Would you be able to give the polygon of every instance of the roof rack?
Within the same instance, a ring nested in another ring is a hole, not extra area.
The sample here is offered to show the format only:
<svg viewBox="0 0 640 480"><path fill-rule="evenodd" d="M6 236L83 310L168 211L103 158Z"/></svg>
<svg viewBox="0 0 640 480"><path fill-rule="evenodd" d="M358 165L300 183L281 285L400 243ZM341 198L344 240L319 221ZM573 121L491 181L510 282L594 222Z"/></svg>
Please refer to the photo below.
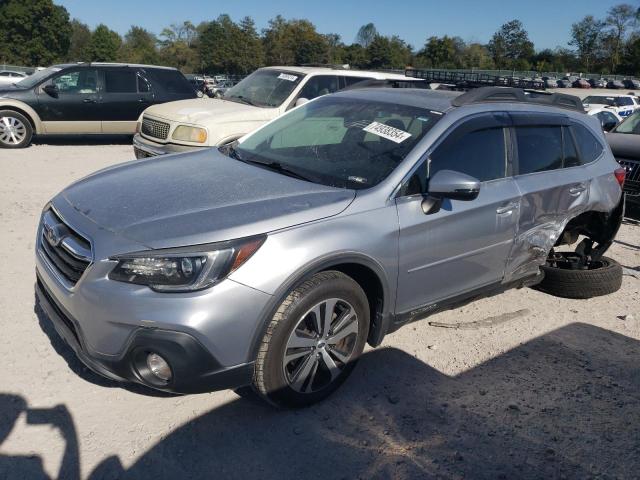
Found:
<svg viewBox="0 0 640 480"><path fill-rule="evenodd" d="M467 92L453 99L452 106L461 106L471 104L497 102L520 102L537 104L584 112L584 107L581 100L576 96L558 93L549 93L519 88L499 87L481 87Z"/></svg>
<svg viewBox="0 0 640 480"><path fill-rule="evenodd" d="M301 64L298 66L305 67L306 67L329 68L331 69L338 70L350 70L351 68L349 64L336 64L314 63L303 63L305 64Z"/></svg>
<svg viewBox="0 0 640 480"><path fill-rule="evenodd" d="M423 79L430 83L441 83L450 85L457 90L467 91L452 101L452 106L459 106L476 103L499 102L524 102L551 106L584 112L584 108L580 99L576 96L558 93L546 93L543 81L524 79L517 77L494 76L482 73L439 70L422 70L410 68L406 70L405 75L411 77Z"/></svg>

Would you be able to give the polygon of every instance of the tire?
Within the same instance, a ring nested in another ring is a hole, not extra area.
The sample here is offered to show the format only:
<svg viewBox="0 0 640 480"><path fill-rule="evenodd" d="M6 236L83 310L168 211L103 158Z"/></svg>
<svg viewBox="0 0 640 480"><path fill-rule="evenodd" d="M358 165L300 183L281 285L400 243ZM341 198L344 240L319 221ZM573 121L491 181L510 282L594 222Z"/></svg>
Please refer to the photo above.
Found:
<svg viewBox="0 0 640 480"><path fill-rule="evenodd" d="M613 293L620 289L622 282L622 267L617 261L607 257L603 257L586 270L575 270L546 265L541 267L545 277L535 288L543 292L559 297L577 299L586 299Z"/></svg>
<svg viewBox="0 0 640 480"><path fill-rule="evenodd" d="M0 110L0 148L24 148L30 145L33 135L33 129L29 120L22 114L12 110Z"/></svg>
<svg viewBox="0 0 640 480"><path fill-rule="evenodd" d="M255 365L253 387L258 394L274 406L292 408L308 406L327 397L340 386L352 371L364 348L369 328L369 305L364 290L351 278L338 271L325 271L315 275L291 291L280 305L269 324L261 343ZM326 316L327 310L332 312L330 316Z"/></svg>

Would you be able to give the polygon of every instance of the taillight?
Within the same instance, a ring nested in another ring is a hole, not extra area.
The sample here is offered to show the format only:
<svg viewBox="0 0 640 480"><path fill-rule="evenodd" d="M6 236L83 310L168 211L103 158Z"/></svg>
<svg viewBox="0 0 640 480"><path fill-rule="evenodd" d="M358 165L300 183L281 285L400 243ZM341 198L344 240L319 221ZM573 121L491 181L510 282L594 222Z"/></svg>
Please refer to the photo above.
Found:
<svg viewBox="0 0 640 480"><path fill-rule="evenodd" d="M625 179L626 173L626 169L622 167L618 167L614 172L614 175L617 181L621 187L623 186Z"/></svg>

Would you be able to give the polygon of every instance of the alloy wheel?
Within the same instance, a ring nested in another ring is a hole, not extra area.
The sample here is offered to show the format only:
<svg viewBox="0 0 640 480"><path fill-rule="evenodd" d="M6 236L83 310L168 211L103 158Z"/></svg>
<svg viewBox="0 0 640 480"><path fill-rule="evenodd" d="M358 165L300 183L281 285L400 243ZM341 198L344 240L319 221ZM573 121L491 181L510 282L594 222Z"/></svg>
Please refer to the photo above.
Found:
<svg viewBox="0 0 640 480"><path fill-rule="evenodd" d="M23 122L15 117L5 116L0 117L0 142L9 145L17 145L23 142L27 134L27 129Z"/></svg>
<svg viewBox="0 0 640 480"><path fill-rule="evenodd" d="M301 393L314 393L327 387L337 378L352 358L358 339L358 317L353 306L344 300L337 298L330 298L318 303L304 314L298 321L287 342L282 364L287 383L294 390Z"/></svg>

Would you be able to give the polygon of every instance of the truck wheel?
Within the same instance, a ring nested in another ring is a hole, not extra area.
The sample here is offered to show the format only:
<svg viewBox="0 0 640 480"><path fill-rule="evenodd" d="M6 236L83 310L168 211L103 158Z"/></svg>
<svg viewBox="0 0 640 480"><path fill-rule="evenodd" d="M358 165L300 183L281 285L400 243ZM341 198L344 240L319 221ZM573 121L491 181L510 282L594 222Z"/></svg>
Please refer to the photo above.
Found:
<svg viewBox="0 0 640 480"><path fill-rule="evenodd" d="M599 260L593 261L588 265L588 269L573 269L567 268L571 262L549 262L540 268L544 271L544 279L534 288L549 294L560 297L576 299L586 299L613 293L620 289L622 282L622 267L617 261L607 257L603 257Z"/></svg>
<svg viewBox="0 0 640 480"><path fill-rule="evenodd" d="M290 292L273 316L262 341L256 361L253 385L258 394L274 405L284 407L300 407L312 404L325 398L338 388L351 372L363 350L369 327L369 307L367 298L361 287L351 278L337 271L325 271L315 275Z"/></svg>
<svg viewBox="0 0 640 480"><path fill-rule="evenodd" d="M33 131L31 124L25 116L17 112L10 110L0 110L0 148L23 148L28 146L31 142Z"/></svg>

